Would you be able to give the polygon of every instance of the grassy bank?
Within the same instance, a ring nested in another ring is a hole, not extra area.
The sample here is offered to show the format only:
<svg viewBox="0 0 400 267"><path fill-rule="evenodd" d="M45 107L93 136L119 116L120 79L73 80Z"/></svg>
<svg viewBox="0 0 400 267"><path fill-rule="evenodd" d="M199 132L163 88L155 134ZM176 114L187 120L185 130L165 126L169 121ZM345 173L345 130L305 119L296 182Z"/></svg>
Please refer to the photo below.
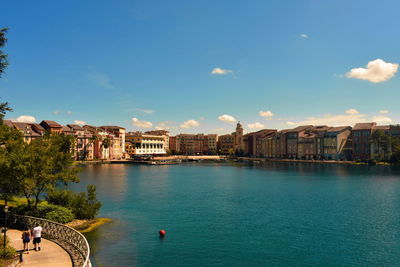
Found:
<svg viewBox="0 0 400 267"><path fill-rule="evenodd" d="M97 228L98 227L104 224L112 221L111 219L107 218L94 218L96 219L88 220L77 220L79 219L73 220L73 221L66 224L68 226L73 228L78 231L82 233L90 232Z"/></svg>

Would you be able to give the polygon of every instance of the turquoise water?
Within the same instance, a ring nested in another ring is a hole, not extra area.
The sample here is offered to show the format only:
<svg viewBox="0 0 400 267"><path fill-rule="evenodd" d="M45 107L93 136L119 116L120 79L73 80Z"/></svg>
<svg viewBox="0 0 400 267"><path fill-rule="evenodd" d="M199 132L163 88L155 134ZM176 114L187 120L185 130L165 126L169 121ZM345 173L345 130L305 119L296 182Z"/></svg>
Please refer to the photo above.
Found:
<svg viewBox="0 0 400 267"><path fill-rule="evenodd" d="M100 216L112 218L113 222L99 228L87 236L92 249L92 262L94 266L331 266L400 266L400 169L392 167L343 166L312 164L271 163L263 165L205 164L193 163L180 165L160 166L128 165L120 164L86 166L80 175L81 184L73 186L74 190L83 190L88 183L97 185L99 199L104 203ZM167 231L165 240L159 240L158 232L161 228Z"/></svg>

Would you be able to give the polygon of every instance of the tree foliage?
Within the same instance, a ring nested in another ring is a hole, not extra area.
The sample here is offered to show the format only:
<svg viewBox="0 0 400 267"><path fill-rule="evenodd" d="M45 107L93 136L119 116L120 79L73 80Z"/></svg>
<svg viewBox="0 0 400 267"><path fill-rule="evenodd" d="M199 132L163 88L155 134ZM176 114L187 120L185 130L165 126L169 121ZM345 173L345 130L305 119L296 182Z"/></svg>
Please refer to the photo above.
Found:
<svg viewBox="0 0 400 267"><path fill-rule="evenodd" d="M4 53L2 49L2 47L4 47L7 41L6 34L8 30L8 28L1 28L0 31L0 78L4 71L5 69L8 65L7 54Z"/></svg>

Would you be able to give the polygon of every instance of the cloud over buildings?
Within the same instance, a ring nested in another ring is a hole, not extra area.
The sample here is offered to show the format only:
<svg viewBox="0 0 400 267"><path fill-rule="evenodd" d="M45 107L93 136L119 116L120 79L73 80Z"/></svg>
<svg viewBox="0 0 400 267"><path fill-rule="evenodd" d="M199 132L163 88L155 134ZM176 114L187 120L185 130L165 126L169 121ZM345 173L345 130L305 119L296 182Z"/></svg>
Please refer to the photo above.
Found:
<svg viewBox="0 0 400 267"><path fill-rule="evenodd" d="M351 78L366 80L373 83L377 83L386 81L393 77L398 70L399 64L391 63L386 62L381 59L377 59L372 61L368 62L366 68L355 68L351 69L347 74L346 72L346 77Z"/></svg>
<svg viewBox="0 0 400 267"><path fill-rule="evenodd" d="M261 123L257 122L251 124L247 124L248 128L253 129L260 129L265 128L265 125Z"/></svg>
<svg viewBox="0 0 400 267"><path fill-rule="evenodd" d="M340 126L353 126L357 123L370 122L376 122L379 124L391 123L393 120L389 117L381 115L377 116L372 116L365 114L360 113L356 110L352 109L348 109L344 114L327 114L322 116L308 117L302 120L295 122L289 120L286 124L290 126L311 125L317 125Z"/></svg>
<svg viewBox="0 0 400 267"><path fill-rule="evenodd" d="M180 127L185 129L193 127L196 127L200 125L200 123L198 121L194 120L188 120L186 121L180 125Z"/></svg>
<svg viewBox="0 0 400 267"><path fill-rule="evenodd" d="M227 114L224 114L220 116L219 115L218 120L219 120L224 122L233 124L234 123L237 121L235 117L232 116Z"/></svg>
<svg viewBox="0 0 400 267"><path fill-rule="evenodd" d="M260 111L259 114L260 116L268 119L270 119L275 115L269 110L265 111Z"/></svg>
<svg viewBox="0 0 400 267"><path fill-rule="evenodd" d="M86 125L86 122L81 120L76 120L75 119L74 124L82 125Z"/></svg>
<svg viewBox="0 0 400 267"><path fill-rule="evenodd" d="M17 118L12 120L12 121L19 122L32 123L36 123L36 118L32 116L26 115L22 115L18 117Z"/></svg>
<svg viewBox="0 0 400 267"><path fill-rule="evenodd" d="M137 118L132 118L131 121L132 121L132 125L142 128L150 128L154 125L152 123L148 121L144 121L140 120Z"/></svg>

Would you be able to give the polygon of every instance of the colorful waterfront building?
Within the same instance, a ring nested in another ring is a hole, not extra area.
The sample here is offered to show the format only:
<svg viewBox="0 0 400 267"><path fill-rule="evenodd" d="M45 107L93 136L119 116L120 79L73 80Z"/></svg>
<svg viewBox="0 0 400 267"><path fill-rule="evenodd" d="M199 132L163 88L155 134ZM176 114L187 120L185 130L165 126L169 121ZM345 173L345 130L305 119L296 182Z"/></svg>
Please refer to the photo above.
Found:
<svg viewBox="0 0 400 267"><path fill-rule="evenodd" d="M367 123L358 123L353 127L352 132L351 139L352 137L352 145L353 149L352 152L352 156L354 160L368 160L372 157L371 156L370 137L374 128L377 124L374 122L371 122Z"/></svg>
<svg viewBox="0 0 400 267"><path fill-rule="evenodd" d="M61 125L54 121L48 120L43 120L40 124L45 130L51 133L61 134L62 132L62 125Z"/></svg>
<svg viewBox="0 0 400 267"><path fill-rule="evenodd" d="M81 126L76 124L68 124L67 127L72 130L73 135L75 138L75 147L74 156L76 160L90 160L94 159L94 152L93 135L92 133Z"/></svg>
<svg viewBox="0 0 400 267"><path fill-rule="evenodd" d="M43 127L36 123L13 122L10 120L3 120L4 124L10 127L14 128L18 130L22 133L23 137L23 140L28 143L29 143L33 140L40 137L45 133L45 129Z"/></svg>
<svg viewBox="0 0 400 267"><path fill-rule="evenodd" d="M288 130L285 134L286 138L286 153L285 157L293 159L298 159L298 141L299 135L304 135L304 132L313 128L313 126L311 125L306 125L304 126L299 126L293 129ZM303 153L302 151L301 154Z"/></svg>
<svg viewBox="0 0 400 267"><path fill-rule="evenodd" d="M130 158L137 156L162 156L166 155L168 147L166 147L165 142L165 135L154 135L138 132L130 132L126 134L125 149Z"/></svg>
<svg viewBox="0 0 400 267"><path fill-rule="evenodd" d="M349 138L352 132L352 128L349 126L339 126L337 127L333 127L328 130L325 134L323 140L323 158L327 160L351 160L351 148L349 148Z"/></svg>
<svg viewBox="0 0 400 267"><path fill-rule="evenodd" d="M236 149L235 142L235 136L232 134L228 134L224 135L218 136L217 147L218 153L221 154L226 155L230 155L235 154L235 147Z"/></svg>
<svg viewBox="0 0 400 267"><path fill-rule="evenodd" d="M125 135L126 129L122 127L118 126L100 126L100 128L108 132L109 133L110 147L110 159L122 159L126 157L125 152Z"/></svg>

